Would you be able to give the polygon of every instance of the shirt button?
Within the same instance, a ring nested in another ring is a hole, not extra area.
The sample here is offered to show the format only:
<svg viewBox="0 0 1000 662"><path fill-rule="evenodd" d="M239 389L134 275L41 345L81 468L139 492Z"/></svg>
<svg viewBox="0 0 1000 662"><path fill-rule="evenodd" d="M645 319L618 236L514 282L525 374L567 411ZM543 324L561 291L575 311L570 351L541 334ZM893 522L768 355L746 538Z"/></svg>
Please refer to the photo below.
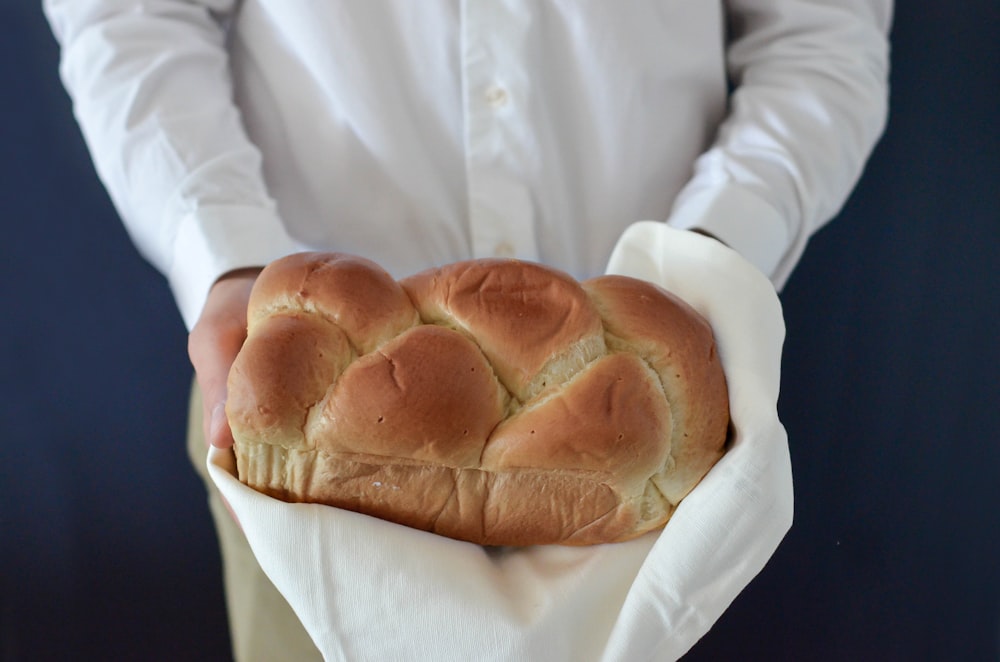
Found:
<svg viewBox="0 0 1000 662"><path fill-rule="evenodd" d="M499 108L505 106L509 99L508 91L499 85L493 85L486 90L485 95L486 101L494 108Z"/></svg>
<svg viewBox="0 0 1000 662"><path fill-rule="evenodd" d="M515 252L513 245L505 241L497 244L494 249L494 257L509 258L514 256Z"/></svg>

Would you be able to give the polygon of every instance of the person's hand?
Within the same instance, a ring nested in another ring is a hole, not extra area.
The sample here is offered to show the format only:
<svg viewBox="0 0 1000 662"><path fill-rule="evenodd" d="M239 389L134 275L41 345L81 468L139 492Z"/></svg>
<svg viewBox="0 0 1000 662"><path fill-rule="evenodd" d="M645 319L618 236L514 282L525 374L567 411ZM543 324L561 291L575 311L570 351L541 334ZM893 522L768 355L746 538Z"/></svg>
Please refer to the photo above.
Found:
<svg viewBox="0 0 1000 662"><path fill-rule="evenodd" d="M247 305L252 287L261 268L239 270L227 273L214 283L209 293L203 312L189 335L188 351L202 395L204 432L207 444L221 448L230 448L233 444L233 438L225 413L228 373L246 338L247 328Z"/></svg>

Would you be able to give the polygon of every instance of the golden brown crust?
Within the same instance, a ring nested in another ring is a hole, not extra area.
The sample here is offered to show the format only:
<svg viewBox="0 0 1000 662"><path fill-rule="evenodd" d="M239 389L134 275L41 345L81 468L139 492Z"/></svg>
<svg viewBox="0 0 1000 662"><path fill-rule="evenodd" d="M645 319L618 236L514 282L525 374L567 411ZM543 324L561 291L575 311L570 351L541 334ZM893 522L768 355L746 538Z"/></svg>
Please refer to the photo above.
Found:
<svg viewBox="0 0 1000 662"><path fill-rule="evenodd" d="M584 282L583 286L601 312L609 343L615 350L631 352L642 358L658 375L674 416L670 453L673 470L655 478L656 485L671 502L678 503L722 455L724 445L718 442L726 438L729 424L728 389L711 328L706 320L681 299L651 283L621 276L607 275Z"/></svg>
<svg viewBox="0 0 1000 662"><path fill-rule="evenodd" d="M533 381L549 362L581 344L599 345L602 340L601 322L585 293L573 279L560 272L530 263L495 258L461 262L423 272L403 280L402 285L416 306L424 322L454 327L472 337L492 364L501 382L520 400L526 400L543 387Z"/></svg>
<svg viewBox="0 0 1000 662"><path fill-rule="evenodd" d="M337 324L360 354L368 353L406 329L419 323L419 319L403 289L386 271L370 260L351 255L336 253L303 252L289 256L268 266L259 276L252 291L248 315L250 328L260 319L284 309L314 312Z"/></svg>
<svg viewBox="0 0 1000 662"><path fill-rule="evenodd" d="M531 407L524 408L503 422L493 434L483 456L483 464L493 469L506 471L540 469L556 472L574 471L604 473L603 481L616 486L636 476L644 480L662 468L669 448L663 443L663 431L670 428L670 410L655 377L639 358L631 354L617 353L600 358L550 396Z"/></svg>
<svg viewBox="0 0 1000 662"><path fill-rule="evenodd" d="M303 434L306 413L324 397L330 385L351 362L353 355L348 340L341 330L322 317L290 312L262 319L256 324L235 361L228 380L227 412L231 428L240 431L242 442L278 444L286 446L307 444Z"/></svg>
<svg viewBox="0 0 1000 662"><path fill-rule="evenodd" d="M686 304L654 285L629 278L604 276L580 284L565 274L536 264L509 260L471 260L417 274L398 283L371 261L338 254L302 254L277 261L263 272L251 298L249 337L230 375L228 408L241 481L283 500L325 503L463 540L492 545L589 544L626 540L663 525L678 504L723 453L729 420L725 380L709 325Z"/></svg>
<svg viewBox="0 0 1000 662"><path fill-rule="evenodd" d="M489 364L475 345L457 332L432 325L423 325L407 331L378 350L359 359L346 369L334 386L312 431L315 438L324 440L323 448L328 452L364 453L388 457L401 457L453 467L477 467L487 439L495 426L503 419L506 406L506 393L497 382Z"/></svg>

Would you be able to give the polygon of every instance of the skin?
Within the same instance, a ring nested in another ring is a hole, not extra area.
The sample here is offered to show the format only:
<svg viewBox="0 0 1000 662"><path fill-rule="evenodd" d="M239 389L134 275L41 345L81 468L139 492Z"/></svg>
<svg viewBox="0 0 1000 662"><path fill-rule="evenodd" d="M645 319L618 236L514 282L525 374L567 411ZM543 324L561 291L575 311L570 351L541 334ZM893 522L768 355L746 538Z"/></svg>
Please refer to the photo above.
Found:
<svg viewBox="0 0 1000 662"><path fill-rule="evenodd" d="M247 336L247 306L252 287L261 269L256 267L229 272L218 279L211 288L201 315L189 335L188 351L203 398L204 430L206 442L210 445L225 449L233 446L233 437L225 415L225 405L227 392L226 383L230 369Z"/></svg>

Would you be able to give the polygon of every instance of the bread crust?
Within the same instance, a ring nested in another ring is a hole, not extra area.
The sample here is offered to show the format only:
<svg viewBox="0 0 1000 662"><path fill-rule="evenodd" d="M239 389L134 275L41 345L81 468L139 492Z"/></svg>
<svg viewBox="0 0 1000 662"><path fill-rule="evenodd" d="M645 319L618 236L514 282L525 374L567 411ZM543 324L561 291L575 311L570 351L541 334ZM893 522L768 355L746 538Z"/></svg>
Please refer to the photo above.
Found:
<svg viewBox="0 0 1000 662"><path fill-rule="evenodd" d="M240 481L284 501L328 504L483 545L594 544L627 540L664 525L676 507L724 453L729 421L727 385L709 324L687 304L653 284L620 276L603 276L580 283L558 270L518 260L472 260L428 270L397 282L375 263L352 255L305 252L274 262L261 273L250 300L248 338L230 373L227 413L233 431Z"/></svg>

